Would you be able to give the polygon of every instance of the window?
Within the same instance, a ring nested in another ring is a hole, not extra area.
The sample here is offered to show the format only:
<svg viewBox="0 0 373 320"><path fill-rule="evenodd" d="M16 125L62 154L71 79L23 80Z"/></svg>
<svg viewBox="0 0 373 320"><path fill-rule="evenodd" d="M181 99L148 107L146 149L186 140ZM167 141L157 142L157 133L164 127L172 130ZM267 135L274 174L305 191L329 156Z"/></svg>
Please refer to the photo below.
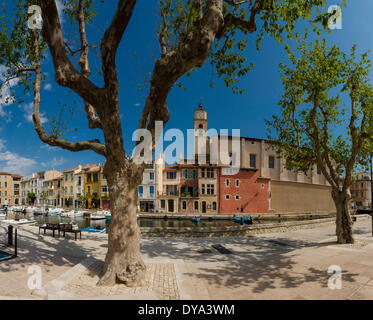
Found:
<svg viewBox="0 0 373 320"><path fill-rule="evenodd" d="M183 178L186 179L197 179L197 170L195 169L183 169Z"/></svg>
<svg viewBox="0 0 373 320"><path fill-rule="evenodd" d="M201 124L199 124L199 136L203 136L203 125Z"/></svg>
<svg viewBox="0 0 373 320"><path fill-rule="evenodd" d="M228 179L226 179L225 183L228 188L230 185L230 180Z"/></svg>
<svg viewBox="0 0 373 320"><path fill-rule="evenodd" d="M73 186L71 186L70 189L70 194L73 194Z"/></svg>
<svg viewBox="0 0 373 320"><path fill-rule="evenodd" d="M78 179L78 186L81 186L81 176L79 176Z"/></svg>
<svg viewBox="0 0 373 320"><path fill-rule="evenodd" d="M239 184L240 182L238 178L236 181L236 187L239 187Z"/></svg>
<svg viewBox="0 0 373 320"><path fill-rule="evenodd" d="M226 196L225 194L225 199L228 200L230 200L230 195L228 193Z"/></svg>
<svg viewBox="0 0 373 320"><path fill-rule="evenodd" d="M214 169L212 168L207 168L207 178L214 178Z"/></svg>
<svg viewBox="0 0 373 320"><path fill-rule="evenodd" d="M187 206L187 202L186 201L182 201L182 209L185 210L186 210Z"/></svg>
<svg viewBox="0 0 373 320"><path fill-rule="evenodd" d="M88 174L87 177L87 181L88 183L92 182L92 179L91 174ZM66 181L67 181L67 180L66 179Z"/></svg>
<svg viewBox="0 0 373 320"><path fill-rule="evenodd" d="M108 191L108 186L102 186L102 193L107 193Z"/></svg>
<svg viewBox="0 0 373 320"><path fill-rule="evenodd" d="M201 171L201 177L204 178L205 176L205 168L202 168Z"/></svg>
<svg viewBox="0 0 373 320"><path fill-rule="evenodd" d="M165 201L163 198L160 202L160 207L163 209L165 209Z"/></svg>
<svg viewBox="0 0 373 320"><path fill-rule="evenodd" d="M95 184L93 187L93 194L96 195L97 195L97 187Z"/></svg>
<svg viewBox="0 0 373 320"><path fill-rule="evenodd" d="M237 194L235 197L235 200L239 200L240 198L239 194L238 196Z"/></svg>
<svg viewBox="0 0 373 320"><path fill-rule="evenodd" d="M317 166L317 174L320 175L321 173L321 168L318 164Z"/></svg>
<svg viewBox="0 0 373 320"><path fill-rule="evenodd" d="M275 160L274 156L269 156L269 168L274 168L275 166Z"/></svg>
<svg viewBox="0 0 373 320"><path fill-rule="evenodd" d="M167 172L167 179L176 179L176 172Z"/></svg>
<svg viewBox="0 0 373 320"><path fill-rule="evenodd" d="M7 188L7 182L4 182L4 187Z"/></svg>
<svg viewBox="0 0 373 320"><path fill-rule="evenodd" d="M71 181L75 180L74 179L74 174L72 172L70 176Z"/></svg>
<svg viewBox="0 0 373 320"><path fill-rule="evenodd" d="M143 193L143 186L139 186L139 196L142 197Z"/></svg>
<svg viewBox="0 0 373 320"><path fill-rule="evenodd" d="M256 168L256 155L254 154L250 154L250 167L255 168Z"/></svg>
<svg viewBox="0 0 373 320"><path fill-rule="evenodd" d="M98 182L98 174L97 173L93 175L93 182Z"/></svg>
<svg viewBox="0 0 373 320"><path fill-rule="evenodd" d="M91 194L91 188L89 185L87 188L87 196L90 196ZM65 186L65 192L66 194L66 189L67 189Z"/></svg>
<svg viewBox="0 0 373 320"><path fill-rule="evenodd" d="M194 201L194 209L197 210L198 210L199 206L199 205L198 201Z"/></svg>
<svg viewBox="0 0 373 320"><path fill-rule="evenodd" d="M68 181L68 175L66 173L65 177L65 181Z"/></svg>
<svg viewBox="0 0 373 320"><path fill-rule="evenodd" d="M175 185L166 185L166 194L169 195L177 195L177 186Z"/></svg>
<svg viewBox="0 0 373 320"><path fill-rule="evenodd" d="M150 197L153 197L154 195L154 186L149 186L149 191Z"/></svg>
<svg viewBox="0 0 373 320"><path fill-rule="evenodd" d="M217 204L215 201L212 203L213 211L215 211L217 210Z"/></svg>
<svg viewBox="0 0 373 320"><path fill-rule="evenodd" d="M207 184L207 194L209 195L213 195L215 194L214 189L214 185L212 184Z"/></svg>
<svg viewBox="0 0 373 320"><path fill-rule="evenodd" d="M154 181L154 172L150 172L149 175L149 179L150 181Z"/></svg>

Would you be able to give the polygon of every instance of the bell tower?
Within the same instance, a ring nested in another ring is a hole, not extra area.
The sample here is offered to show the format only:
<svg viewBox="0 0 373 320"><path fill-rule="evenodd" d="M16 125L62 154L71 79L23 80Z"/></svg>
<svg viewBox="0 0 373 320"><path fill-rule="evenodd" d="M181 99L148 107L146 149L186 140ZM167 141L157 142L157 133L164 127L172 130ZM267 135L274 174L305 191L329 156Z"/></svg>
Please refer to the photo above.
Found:
<svg viewBox="0 0 373 320"><path fill-rule="evenodd" d="M199 103L198 107L194 112L194 125L195 141L194 148L195 152L195 156L198 156L200 154L204 154L204 156L207 152L206 148L207 132L208 127L207 112L203 107L202 103Z"/></svg>

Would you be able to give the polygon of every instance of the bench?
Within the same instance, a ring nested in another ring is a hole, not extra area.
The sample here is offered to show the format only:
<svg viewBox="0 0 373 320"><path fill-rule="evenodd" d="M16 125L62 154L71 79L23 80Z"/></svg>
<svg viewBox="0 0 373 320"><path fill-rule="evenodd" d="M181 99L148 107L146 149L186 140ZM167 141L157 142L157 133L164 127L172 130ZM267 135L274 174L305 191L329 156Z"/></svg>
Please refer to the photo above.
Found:
<svg viewBox="0 0 373 320"><path fill-rule="evenodd" d="M73 229L73 228L72 224L60 224L59 229L59 236L61 231L62 233L63 231L63 236L65 237L66 232L69 233L74 233L75 237L75 240L77 240L77 235L79 234L81 240L81 231L77 229Z"/></svg>
<svg viewBox="0 0 373 320"><path fill-rule="evenodd" d="M42 226L39 226L39 233L40 235L40 230L42 229L44 230L44 234L46 234L46 230L52 230L53 232L53 237L55 237L55 231L60 229L58 224L54 224L48 223Z"/></svg>

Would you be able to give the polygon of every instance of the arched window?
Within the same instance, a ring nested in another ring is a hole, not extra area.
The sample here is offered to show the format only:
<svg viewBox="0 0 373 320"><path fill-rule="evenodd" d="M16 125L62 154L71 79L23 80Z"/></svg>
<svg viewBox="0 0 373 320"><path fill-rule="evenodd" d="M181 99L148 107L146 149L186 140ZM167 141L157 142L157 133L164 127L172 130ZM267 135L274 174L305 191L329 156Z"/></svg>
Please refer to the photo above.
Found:
<svg viewBox="0 0 373 320"><path fill-rule="evenodd" d="M203 125L201 124L200 123L198 129L199 127L199 136L203 136Z"/></svg>

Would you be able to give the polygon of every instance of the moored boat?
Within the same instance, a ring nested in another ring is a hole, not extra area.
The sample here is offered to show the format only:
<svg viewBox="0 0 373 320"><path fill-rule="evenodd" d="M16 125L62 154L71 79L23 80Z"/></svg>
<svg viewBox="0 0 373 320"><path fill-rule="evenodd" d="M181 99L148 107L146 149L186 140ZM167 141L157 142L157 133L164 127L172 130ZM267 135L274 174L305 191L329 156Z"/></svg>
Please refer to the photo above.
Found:
<svg viewBox="0 0 373 320"><path fill-rule="evenodd" d="M102 211L98 211L95 213L91 213L90 215L90 219L93 220L106 220L106 216L104 212Z"/></svg>

